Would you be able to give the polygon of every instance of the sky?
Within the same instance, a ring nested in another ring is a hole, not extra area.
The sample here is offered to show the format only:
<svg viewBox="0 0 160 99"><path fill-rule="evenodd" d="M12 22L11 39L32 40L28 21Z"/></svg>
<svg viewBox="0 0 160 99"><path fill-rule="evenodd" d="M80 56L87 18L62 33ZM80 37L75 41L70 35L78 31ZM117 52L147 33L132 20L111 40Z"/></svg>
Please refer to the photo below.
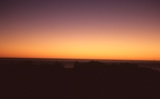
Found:
<svg viewBox="0 0 160 99"><path fill-rule="evenodd" d="M109 59L132 60L160 60L160 2L157 0L0 0L0 57L33 58L61 58L84 59Z"/></svg>

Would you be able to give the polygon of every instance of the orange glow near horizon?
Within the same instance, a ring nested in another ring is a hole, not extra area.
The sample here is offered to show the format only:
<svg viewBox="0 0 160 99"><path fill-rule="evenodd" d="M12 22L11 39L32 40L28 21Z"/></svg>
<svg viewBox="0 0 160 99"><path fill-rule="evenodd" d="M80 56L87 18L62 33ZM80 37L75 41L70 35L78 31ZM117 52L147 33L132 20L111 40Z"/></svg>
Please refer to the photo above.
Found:
<svg viewBox="0 0 160 99"><path fill-rule="evenodd" d="M49 38L45 38L45 35L36 35L28 37L29 38L25 37L21 39L15 39L9 38L9 40L4 43L1 48L1 52L0 56L3 57L14 57L35 58L65 58L86 59L116 59L137 60L152 60L157 59L155 60L160 60L160 47L156 45L160 42L155 42L159 40L154 37L152 41L150 36L147 37L142 39L137 35L130 37L131 36L126 36L126 34L121 34L117 36L113 35L107 35L107 36L102 33L102 35L99 33L102 31L92 34L94 35L90 36L90 33L86 34L82 32L84 34L75 35L69 32L66 34L67 30L64 34L65 34L65 36L55 37L54 39L54 35L50 35ZM91 31L87 30L85 31L89 32ZM35 33L38 34L42 34L40 33ZM76 32L75 30L72 31ZM133 32L135 31L130 31ZM149 38L150 40L147 39Z"/></svg>

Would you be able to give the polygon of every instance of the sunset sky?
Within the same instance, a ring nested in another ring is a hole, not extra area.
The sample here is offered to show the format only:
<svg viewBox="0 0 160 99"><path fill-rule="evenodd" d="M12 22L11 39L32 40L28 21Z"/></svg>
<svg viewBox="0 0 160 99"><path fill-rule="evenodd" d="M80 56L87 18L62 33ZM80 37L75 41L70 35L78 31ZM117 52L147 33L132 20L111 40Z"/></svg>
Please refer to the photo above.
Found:
<svg viewBox="0 0 160 99"><path fill-rule="evenodd" d="M160 2L157 0L42 0L1 0L0 3L0 58L7 57L32 58L62 58L85 59L110 59L133 60L160 60Z"/></svg>

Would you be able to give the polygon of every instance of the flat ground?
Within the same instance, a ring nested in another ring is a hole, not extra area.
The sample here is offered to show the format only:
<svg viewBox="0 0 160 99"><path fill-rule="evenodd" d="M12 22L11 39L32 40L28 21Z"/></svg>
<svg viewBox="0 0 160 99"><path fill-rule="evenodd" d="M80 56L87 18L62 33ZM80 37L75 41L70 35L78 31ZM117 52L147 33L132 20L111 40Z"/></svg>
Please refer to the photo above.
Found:
<svg viewBox="0 0 160 99"><path fill-rule="evenodd" d="M64 63L56 61L52 62L48 62L40 61L36 63L30 60L21 61L9 60L1 60L0 65L0 99L9 99L13 98L18 99L160 99L160 72L146 68L140 67L134 63L115 63L105 64L97 61L83 62L74 62L74 68L64 68Z"/></svg>

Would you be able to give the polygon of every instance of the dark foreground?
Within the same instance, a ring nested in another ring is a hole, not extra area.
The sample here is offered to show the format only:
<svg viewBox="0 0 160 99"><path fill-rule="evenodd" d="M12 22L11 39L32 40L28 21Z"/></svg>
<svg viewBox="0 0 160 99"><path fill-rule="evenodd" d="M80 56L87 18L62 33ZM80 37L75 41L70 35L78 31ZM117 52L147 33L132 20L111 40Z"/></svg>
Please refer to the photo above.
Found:
<svg viewBox="0 0 160 99"><path fill-rule="evenodd" d="M74 64L74 68L64 68L63 64L58 62L54 62L51 64L34 64L30 61L20 62L9 62L11 61L5 62L1 61L0 66L0 99L160 99L160 72L156 71L146 68L141 68L137 66L137 64L124 63L118 64L105 64L98 62L93 61L85 63L81 63L77 62Z"/></svg>

